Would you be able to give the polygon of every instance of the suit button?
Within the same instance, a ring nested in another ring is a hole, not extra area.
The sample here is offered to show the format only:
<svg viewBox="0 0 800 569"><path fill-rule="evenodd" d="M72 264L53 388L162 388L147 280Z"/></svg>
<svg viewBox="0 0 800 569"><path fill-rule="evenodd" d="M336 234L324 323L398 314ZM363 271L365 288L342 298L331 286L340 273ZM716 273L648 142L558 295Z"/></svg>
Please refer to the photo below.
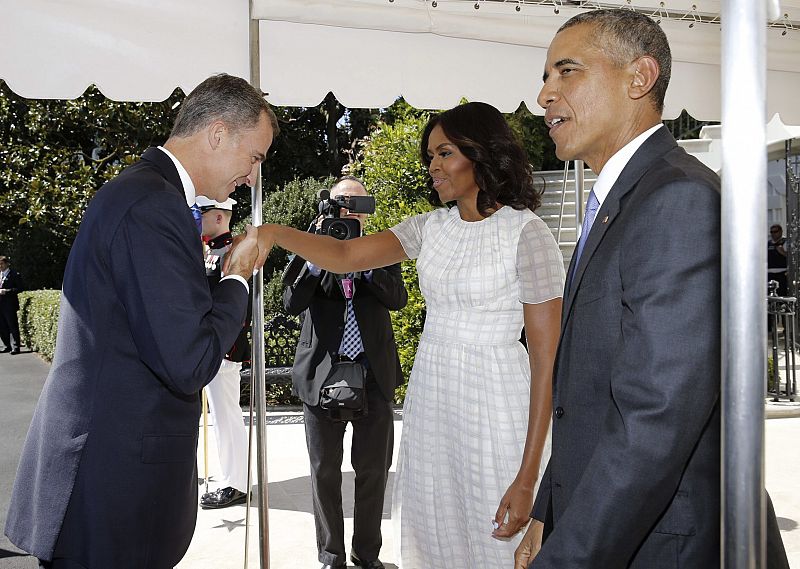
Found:
<svg viewBox="0 0 800 569"><path fill-rule="evenodd" d="M564 410L561 406L557 406L555 410L555 414L556 418L562 418L564 414Z"/></svg>

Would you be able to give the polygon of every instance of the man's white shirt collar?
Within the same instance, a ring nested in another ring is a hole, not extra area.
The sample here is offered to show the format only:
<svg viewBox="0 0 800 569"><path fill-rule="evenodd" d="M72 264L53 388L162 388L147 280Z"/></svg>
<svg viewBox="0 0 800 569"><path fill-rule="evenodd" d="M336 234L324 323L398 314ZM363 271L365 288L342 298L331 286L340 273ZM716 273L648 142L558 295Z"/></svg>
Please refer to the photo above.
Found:
<svg viewBox="0 0 800 569"><path fill-rule="evenodd" d="M194 205L196 201L196 192L195 187L188 172L174 155L162 146L158 146L157 148L166 154L173 162L178 172L183 188L188 207Z"/></svg>
<svg viewBox="0 0 800 569"><path fill-rule="evenodd" d="M596 198L601 206L623 170L635 153L646 140L664 124L659 123L639 135L615 153L607 162L598 176L593 188Z"/></svg>
<svg viewBox="0 0 800 569"><path fill-rule="evenodd" d="M194 205L196 201L195 187L188 173L176 157L162 146L157 147L170 158L174 164L178 172L185 194L187 205L190 207ZM220 280L234 279L242 283L249 294L249 286L246 280L242 277L238 275L226 275Z"/></svg>

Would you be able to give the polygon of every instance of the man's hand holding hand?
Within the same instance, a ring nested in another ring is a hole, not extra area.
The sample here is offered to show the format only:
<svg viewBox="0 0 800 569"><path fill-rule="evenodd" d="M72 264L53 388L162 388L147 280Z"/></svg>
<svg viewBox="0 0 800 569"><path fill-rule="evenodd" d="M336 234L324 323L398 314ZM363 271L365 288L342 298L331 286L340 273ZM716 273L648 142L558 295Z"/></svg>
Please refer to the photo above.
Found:
<svg viewBox="0 0 800 569"><path fill-rule="evenodd" d="M247 225L245 234L238 235L234 238L233 243L229 252L226 256L223 271L224 275L238 275L248 280L252 277L257 259L260 258L258 231L254 226Z"/></svg>
<svg viewBox="0 0 800 569"><path fill-rule="evenodd" d="M533 519L515 552L514 561L514 569L527 569L538 553L541 548L543 531L543 523L535 519Z"/></svg>

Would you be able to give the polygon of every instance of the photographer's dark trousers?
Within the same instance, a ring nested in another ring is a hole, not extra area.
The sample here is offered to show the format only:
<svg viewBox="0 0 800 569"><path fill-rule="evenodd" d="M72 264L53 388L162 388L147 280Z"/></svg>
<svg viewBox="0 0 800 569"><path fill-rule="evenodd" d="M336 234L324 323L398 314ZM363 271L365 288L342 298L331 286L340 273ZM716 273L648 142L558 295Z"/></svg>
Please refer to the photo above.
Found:
<svg viewBox="0 0 800 569"><path fill-rule="evenodd" d="M341 490L342 482L343 441L346 425L352 425L351 462L355 472L354 529L352 551L363 561L377 560L382 543L381 524L385 489L392 460L394 433L392 404L382 396L370 369L367 380L368 416L349 422L332 421L326 411L317 406L304 405L305 432L311 467L312 490L319 562L325 564L344 565L348 559L344 544L344 527Z"/></svg>

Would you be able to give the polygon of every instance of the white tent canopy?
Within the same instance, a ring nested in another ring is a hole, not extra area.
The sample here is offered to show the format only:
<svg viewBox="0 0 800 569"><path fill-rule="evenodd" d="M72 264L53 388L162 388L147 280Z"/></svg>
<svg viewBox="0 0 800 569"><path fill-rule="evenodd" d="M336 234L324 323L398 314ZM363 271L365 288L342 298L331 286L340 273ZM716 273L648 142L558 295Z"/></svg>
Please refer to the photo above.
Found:
<svg viewBox="0 0 800 569"><path fill-rule="evenodd" d="M522 101L534 112L541 112L536 103L547 46L559 26L588 3L559 0L254 0L253 15L260 20L261 86L275 105L309 106L318 104L329 90L348 107L383 107L402 95L412 105L423 108L448 108L464 98L489 102L506 112L516 109ZM16 93L29 98L76 98L91 84L96 84L105 95L116 100L164 100L177 86L187 92L208 75L222 71L248 78L249 0L142 0L135 2L100 0L73 0L66 2L0 0L0 76ZM664 116L672 119L684 108L698 120L720 120L720 24L713 21L720 8L718 0L664 0L660 19L673 47L673 75ZM781 18L768 29L768 116L778 113L786 124L800 124L800 105L795 104L800 88L800 30L793 29L800 18L800 0L783 0ZM658 15L660 1L646 0L632 4L636 9ZM623 0L607 0L604 5L631 6Z"/></svg>
<svg viewBox="0 0 800 569"><path fill-rule="evenodd" d="M714 171L720 173L722 161L722 127L718 125L707 125L700 130L698 138L678 141L679 145ZM766 126L767 160L777 160L785 157L785 142L791 140L800 140L800 126L790 126L783 123L778 115L775 115ZM795 146L793 154L797 153L799 149Z"/></svg>

